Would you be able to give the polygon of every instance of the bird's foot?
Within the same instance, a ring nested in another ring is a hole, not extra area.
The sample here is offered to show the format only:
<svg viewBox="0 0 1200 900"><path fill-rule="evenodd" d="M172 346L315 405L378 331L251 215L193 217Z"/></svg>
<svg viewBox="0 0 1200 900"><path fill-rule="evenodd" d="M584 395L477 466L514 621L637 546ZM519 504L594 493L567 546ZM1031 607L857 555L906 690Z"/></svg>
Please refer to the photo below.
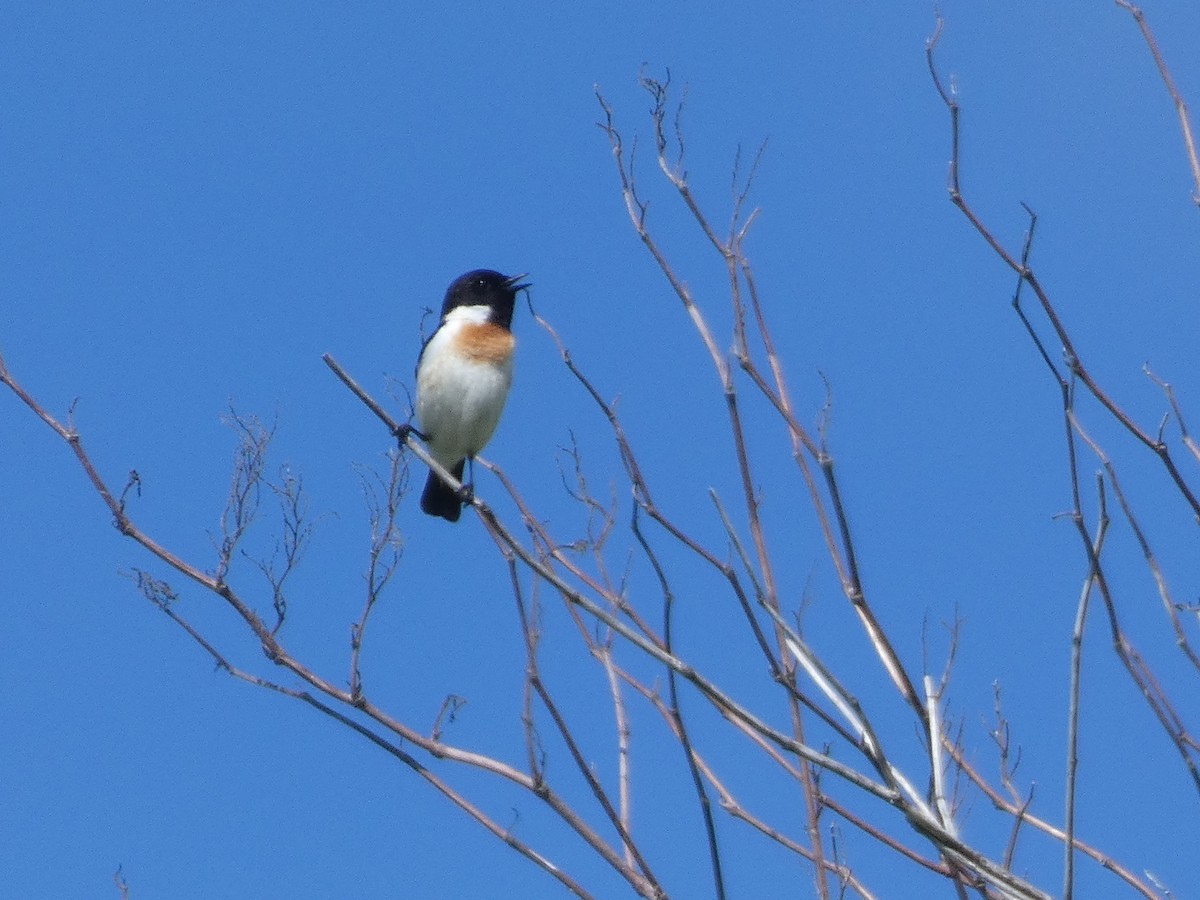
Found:
<svg viewBox="0 0 1200 900"><path fill-rule="evenodd" d="M427 441L426 437L423 433L410 423L404 423L396 426L393 433L400 444L406 443L410 434L414 434L423 441Z"/></svg>

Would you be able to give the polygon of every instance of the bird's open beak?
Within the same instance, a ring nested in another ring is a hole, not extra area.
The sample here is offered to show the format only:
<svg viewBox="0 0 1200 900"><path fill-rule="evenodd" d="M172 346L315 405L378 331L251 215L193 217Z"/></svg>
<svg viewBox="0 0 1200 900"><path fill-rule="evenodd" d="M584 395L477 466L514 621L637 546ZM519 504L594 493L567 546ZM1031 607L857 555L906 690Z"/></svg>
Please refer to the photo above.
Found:
<svg viewBox="0 0 1200 900"><path fill-rule="evenodd" d="M515 292L530 287L532 283L519 283L522 279L527 278L529 273L524 273L506 278L505 283L507 287Z"/></svg>

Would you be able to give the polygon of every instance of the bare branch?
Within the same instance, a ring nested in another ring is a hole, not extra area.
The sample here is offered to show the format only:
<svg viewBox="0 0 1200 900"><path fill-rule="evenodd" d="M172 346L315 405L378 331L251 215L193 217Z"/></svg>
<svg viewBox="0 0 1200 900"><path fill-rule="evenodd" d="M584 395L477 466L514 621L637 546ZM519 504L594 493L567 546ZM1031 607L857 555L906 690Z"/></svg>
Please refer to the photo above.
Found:
<svg viewBox="0 0 1200 900"><path fill-rule="evenodd" d="M360 471L360 477L368 511L370 530L370 544L367 570L364 574L366 593L363 610L357 622L351 626L350 686L352 695L356 697L362 694L363 684L360 665L362 648L369 617L380 597L398 569L403 549L403 538L397 522L401 501L408 489L408 474L407 459L397 449L387 454L389 466L387 480L373 472Z"/></svg>
<svg viewBox="0 0 1200 900"><path fill-rule="evenodd" d="M927 43L927 61L936 88L951 116L952 152L950 190L951 200L1000 259L1014 271L1032 290L1063 351L1063 355L1072 377L1078 379L1115 420L1138 441L1156 455L1196 517L1200 519L1200 499L1178 469L1167 445L1137 424L1102 388L1085 365L1057 310L1033 269L1027 264L1028 244L1020 259L1013 256L978 216L964 198L959 183L959 107L955 91L946 89L937 70L934 54L943 33L944 21L939 17L934 34ZM1054 370L1055 377L1061 384L1066 380Z"/></svg>
<svg viewBox="0 0 1200 900"><path fill-rule="evenodd" d="M1176 86L1152 32L1141 9L1126 0L1115 0L1116 4L1130 12L1135 20L1152 55L1156 66L1169 94L1178 116L1194 184L1196 189L1193 195L1193 202L1200 206L1200 163L1188 113L1188 108Z"/></svg>
<svg viewBox="0 0 1200 900"><path fill-rule="evenodd" d="M1075 831L1075 798L1078 761L1079 698L1082 672L1082 657L1084 629L1092 590L1095 584L1095 570L1090 568L1080 594L1072 636L1068 717L1068 742L1066 774L1064 865L1064 900L1072 897L1074 885ZM1102 552L1109 525L1106 496L1103 479L1097 475L1097 488L1099 503L1099 515L1092 547L1092 558L1098 562Z"/></svg>

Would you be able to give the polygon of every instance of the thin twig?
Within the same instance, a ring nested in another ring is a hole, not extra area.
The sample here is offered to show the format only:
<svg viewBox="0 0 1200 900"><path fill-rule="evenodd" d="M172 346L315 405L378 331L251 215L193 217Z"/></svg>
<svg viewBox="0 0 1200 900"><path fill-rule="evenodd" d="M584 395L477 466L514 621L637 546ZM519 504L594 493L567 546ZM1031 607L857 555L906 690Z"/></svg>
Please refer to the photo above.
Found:
<svg viewBox="0 0 1200 900"><path fill-rule="evenodd" d="M1177 113L1196 190L1193 194L1193 202L1200 206L1200 163L1189 117L1187 105L1176 86L1152 32L1141 9L1126 0L1115 0L1116 4L1130 12L1136 22L1151 53L1159 73L1163 80Z"/></svg>
<svg viewBox="0 0 1200 900"><path fill-rule="evenodd" d="M678 688L678 679L674 670L667 668L669 704L668 712L683 749L704 825L715 894L718 900L724 900L726 893L720 852L710 798L704 784L691 739L682 714ZM664 569L639 524L640 505L634 503L632 510L631 530L650 563L660 586L663 597L664 645L668 652L673 652L672 637L672 623L674 607L674 595Z"/></svg>
<svg viewBox="0 0 1200 900"><path fill-rule="evenodd" d="M945 87L936 67L935 52L943 32L944 23L939 15L934 33L927 42L926 50L928 66L936 88L951 117L952 153L949 186L950 199L1002 261L1012 269L1032 290L1063 351L1063 356L1072 375L1079 380L1114 419L1140 443L1152 451L1157 456L1180 494L1188 504L1194 515L1200 518L1200 499L1177 467L1169 446L1137 424L1108 394L1095 379L1085 364L1050 297L1033 270L1024 259L1018 259L1009 252L965 200L959 181L959 151L960 110L955 90Z"/></svg>
<svg viewBox="0 0 1200 900"><path fill-rule="evenodd" d="M406 458L396 450L388 452L389 474L386 481L374 473L361 472L364 496L367 503L371 533L367 570L364 575L365 595L363 610L357 622L351 626L351 644L350 677L351 693L356 696L362 692L361 654L369 617L380 597L398 569L403 543L398 524L398 516L401 499L407 490L408 476Z"/></svg>
<svg viewBox="0 0 1200 900"><path fill-rule="evenodd" d="M1072 635L1070 673L1064 827L1066 838L1064 842L1064 900L1071 900L1074 886L1075 828L1075 805L1078 758L1078 737L1082 667L1083 638L1090 598L1095 581L1095 571L1089 570L1081 590ZM1109 524L1106 496L1103 478L1097 475L1099 510L1093 545L1093 559L1100 559Z"/></svg>

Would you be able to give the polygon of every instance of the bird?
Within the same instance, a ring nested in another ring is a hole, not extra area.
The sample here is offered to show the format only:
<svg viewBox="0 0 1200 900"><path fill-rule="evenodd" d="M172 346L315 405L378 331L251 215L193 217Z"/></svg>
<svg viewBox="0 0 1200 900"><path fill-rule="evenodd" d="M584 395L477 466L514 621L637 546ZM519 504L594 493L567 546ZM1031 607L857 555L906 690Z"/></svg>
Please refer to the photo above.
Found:
<svg viewBox="0 0 1200 900"><path fill-rule="evenodd" d="M439 325L422 346L416 369L417 395L415 407L420 432L433 458L462 483L464 468L489 442L500 420L511 387L515 338L510 330L517 292L531 285L522 282L528 273L509 277L490 269L476 269L459 276L449 285L443 302ZM459 519L464 501L462 496L431 470L420 500L422 512L454 522Z"/></svg>

